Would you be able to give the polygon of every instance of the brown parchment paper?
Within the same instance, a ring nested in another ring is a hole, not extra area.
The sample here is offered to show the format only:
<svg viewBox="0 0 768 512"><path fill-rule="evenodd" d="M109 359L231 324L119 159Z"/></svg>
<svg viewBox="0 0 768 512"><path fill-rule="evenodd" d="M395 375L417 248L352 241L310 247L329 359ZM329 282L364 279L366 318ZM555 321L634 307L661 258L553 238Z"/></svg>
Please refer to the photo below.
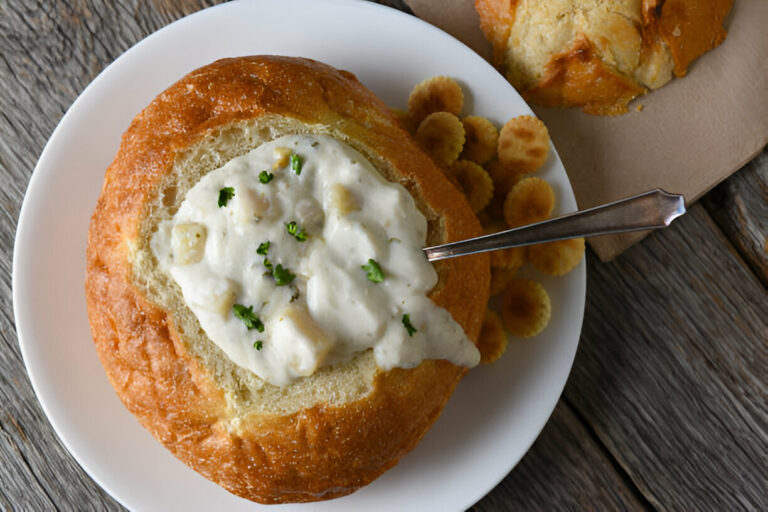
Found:
<svg viewBox="0 0 768 512"><path fill-rule="evenodd" d="M577 109L548 109L532 104L535 112L546 124L567 171L580 209L585 209L655 188L684 195L689 205L752 158L768 143L768 0L736 0L725 25L729 34L722 45L693 62L686 76L635 100L628 114L614 117L590 116ZM416 15L453 35L486 59L490 57L490 46L481 33L472 0L406 0ZM588 241L601 259L610 260L643 237L645 232L622 235L595 237ZM637 105L644 106L641 112L634 110Z"/></svg>

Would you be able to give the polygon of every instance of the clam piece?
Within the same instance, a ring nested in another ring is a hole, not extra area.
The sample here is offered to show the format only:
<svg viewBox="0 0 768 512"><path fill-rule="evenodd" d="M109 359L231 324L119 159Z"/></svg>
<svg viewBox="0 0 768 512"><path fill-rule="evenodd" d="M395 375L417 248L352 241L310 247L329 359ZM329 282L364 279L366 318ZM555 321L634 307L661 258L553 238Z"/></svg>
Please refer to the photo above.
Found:
<svg viewBox="0 0 768 512"><path fill-rule="evenodd" d="M269 210L270 206L270 201L266 196L251 189L246 189L237 196L237 201L235 213L236 222L240 224L247 224L265 217Z"/></svg>
<svg viewBox="0 0 768 512"><path fill-rule="evenodd" d="M302 227L309 233L317 233L322 230L325 217L322 207L318 202L310 198L304 198L297 203L296 208L297 220Z"/></svg>
<svg viewBox="0 0 768 512"><path fill-rule="evenodd" d="M204 310L217 314L226 319L231 313L234 304L240 289L239 284L229 278L207 277L200 280L197 284L197 288L187 297L191 304Z"/></svg>
<svg viewBox="0 0 768 512"><path fill-rule="evenodd" d="M321 366L334 342L332 338L320 328L305 309L289 304L278 313L272 326L272 341L275 350L282 352L282 356L291 372L298 376L308 376L315 372L317 368Z"/></svg>
<svg viewBox="0 0 768 512"><path fill-rule="evenodd" d="M279 146L274 149L273 154L275 161L272 166L272 170L276 170L287 166L289 162L290 156L293 152L288 148Z"/></svg>
<svg viewBox="0 0 768 512"><path fill-rule="evenodd" d="M359 210L360 206L358 200L348 188L339 183L335 183L330 188L330 195L331 209L337 210L341 216L349 214L350 212Z"/></svg>
<svg viewBox="0 0 768 512"><path fill-rule="evenodd" d="M176 264L184 265L196 263L202 260L204 254L207 235L207 229L204 225L196 223L180 223L173 227L171 235L171 242L174 260Z"/></svg>

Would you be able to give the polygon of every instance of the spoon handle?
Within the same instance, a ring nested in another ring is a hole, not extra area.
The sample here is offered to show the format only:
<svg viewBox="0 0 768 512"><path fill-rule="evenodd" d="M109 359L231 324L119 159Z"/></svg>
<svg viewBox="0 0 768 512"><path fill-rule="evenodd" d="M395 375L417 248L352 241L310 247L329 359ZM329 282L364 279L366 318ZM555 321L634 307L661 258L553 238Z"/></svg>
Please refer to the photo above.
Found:
<svg viewBox="0 0 768 512"><path fill-rule="evenodd" d="M660 189L655 189L641 194L589 209L568 214L540 222L484 236L423 249L429 261L434 261L459 256L508 248L573 238L645 230L666 227L676 218L686 212L683 195L670 194Z"/></svg>

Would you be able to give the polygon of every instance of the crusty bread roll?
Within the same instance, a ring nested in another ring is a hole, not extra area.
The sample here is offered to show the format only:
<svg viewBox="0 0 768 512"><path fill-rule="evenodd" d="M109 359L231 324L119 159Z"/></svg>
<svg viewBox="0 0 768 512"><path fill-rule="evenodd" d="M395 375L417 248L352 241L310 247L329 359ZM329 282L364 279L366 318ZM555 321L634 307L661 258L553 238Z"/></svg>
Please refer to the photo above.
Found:
<svg viewBox="0 0 768 512"><path fill-rule="evenodd" d="M547 1L525 0L474 0L482 30L493 46L493 61L525 98L547 106L558 107L578 106L588 113L606 115L625 113L630 100L649 89L657 89L670 81L674 72L677 77L684 76L692 60L720 44L727 34L722 24L734 0L561 0Z"/></svg>
<svg viewBox="0 0 768 512"><path fill-rule="evenodd" d="M416 445L439 414L466 369L441 360L426 360L414 369L378 370L370 350L282 387L273 386L231 362L207 337L181 297L178 285L161 272L148 242L160 223L174 215L189 189L205 174L262 143L292 133L330 134L357 149L389 180L405 186L428 221L428 243L435 244L482 234L480 225L461 195L412 141L386 106L347 72L305 59L262 56L221 60L194 71L166 90L136 117L124 135L119 152L106 173L103 189L91 221L87 252L86 295L91 328L100 359L119 397L140 422L179 459L238 496L264 503L313 501L345 495L372 481ZM472 340L477 340L488 298L489 274L487 255L441 261L435 265L440 280L429 296L434 303L447 309Z"/></svg>

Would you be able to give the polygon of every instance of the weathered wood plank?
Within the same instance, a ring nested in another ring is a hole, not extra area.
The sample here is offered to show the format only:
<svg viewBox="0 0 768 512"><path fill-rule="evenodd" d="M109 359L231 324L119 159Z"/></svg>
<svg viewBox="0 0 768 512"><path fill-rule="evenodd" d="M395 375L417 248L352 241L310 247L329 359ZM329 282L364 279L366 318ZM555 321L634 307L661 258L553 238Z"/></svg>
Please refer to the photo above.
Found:
<svg viewBox="0 0 768 512"><path fill-rule="evenodd" d="M0 505L3 510L10 510L15 506L38 510L49 510L53 508L53 503L47 494L45 486L38 481L32 470L28 461L24 458L24 454L18 443L27 441L26 435L21 430L17 421L11 416L9 411L3 410L3 417L0 421L0 453L14 455L7 457L3 457L3 467L2 472L3 484L0 488ZM8 478L4 473L14 474L14 478ZM19 497L24 497L24 502L19 501ZM1 396L3 399L16 397Z"/></svg>
<svg viewBox="0 0 768 512"><path fill-rule="evenodd" d="M509 510L648 510L642 496L638 497L632 483L627 483L613 465L613 459L593 438L565 401L561 399L543 431L530 450L510 474L492 491L472 508L475 512Z"/></svg>
<svg viewBox="0 0 768 512"><path fill-rule="evenodd" d="M653 234L612 263L602 264L590 259L586 317L579 351L565 394L653 506L665 509L768 510L768 383L765 376L768 365L768 295L757 279L729 249L727 243L702 207L697 204L671 228Z"/></svg>
<svg viewBox="0 0 768 512"><path fill-rule="evenodd" d="M740 255L758 277L766 288L768 288L768 147L762 153L742 168L730 179L719 185L703 198L701 202L719 227L733 243Z"/></svg>

